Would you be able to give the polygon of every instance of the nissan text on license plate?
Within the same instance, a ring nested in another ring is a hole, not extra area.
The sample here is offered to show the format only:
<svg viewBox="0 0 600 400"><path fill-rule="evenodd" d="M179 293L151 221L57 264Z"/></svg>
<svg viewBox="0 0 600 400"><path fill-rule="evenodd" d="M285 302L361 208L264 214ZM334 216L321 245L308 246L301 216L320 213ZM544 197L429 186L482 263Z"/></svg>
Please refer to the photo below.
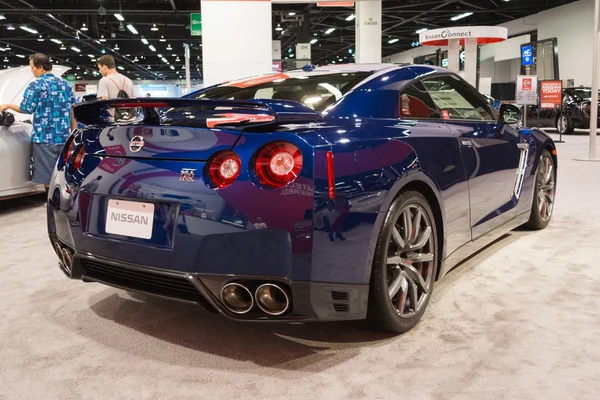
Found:
<svg viewBox="0 0 600 400"><path fill-rule="evenodd" d="M154 204L150 203L136 202L110 199L108 205L106 223L105 229L107 233L146 239L150 239L152 235L154 215Z"/></svg>

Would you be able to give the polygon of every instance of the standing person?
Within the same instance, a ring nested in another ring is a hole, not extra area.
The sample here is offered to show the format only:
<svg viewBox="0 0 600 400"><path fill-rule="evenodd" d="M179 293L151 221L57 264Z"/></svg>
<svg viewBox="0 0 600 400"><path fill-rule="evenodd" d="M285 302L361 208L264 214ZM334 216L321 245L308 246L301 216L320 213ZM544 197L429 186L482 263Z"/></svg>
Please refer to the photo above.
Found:
<svg viewBox="0 0 600 400"><path fill-rule="evenodd" d="M117 72L114 59L111 55L103 55L97 60L97 64L99 71L103 78L100 79L98 87L97 99L110 99L117 98L134 97L134 86L132 81L125 76Z"/></svg>
<svg viewBox="0 0 600 400"><path fill-rule="evenodd" d="M47 55L36 53L29 57L29 62L32 73L37 78L28 85L24 92L24 96L20 105L8 104L0 105L0 112L9 109L18 113L33 114L33 126L31 139L33 143L33 182L44 185L48 189L53 170L63 148L72 130L76 128L76 124L71 107L75 104L74 91L67 81L52 74L52 64Z"/></svg>

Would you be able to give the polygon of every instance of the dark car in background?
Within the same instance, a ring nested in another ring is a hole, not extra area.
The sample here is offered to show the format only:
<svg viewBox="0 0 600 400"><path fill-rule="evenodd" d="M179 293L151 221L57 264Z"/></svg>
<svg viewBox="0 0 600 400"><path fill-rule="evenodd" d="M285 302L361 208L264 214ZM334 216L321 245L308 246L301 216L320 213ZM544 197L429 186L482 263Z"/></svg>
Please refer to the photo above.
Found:
<svg viewBox="0 0 600 400"><path fill-rule="evenodd" d="M529 126L549 127L554 127L562 134L571 134L577 128L588 129L590 125L591 99L591 88L581 87L576 88L563 88L563 94L562 107L559 109L538 109L537 106L530 106L528 113L528 120L527 122Z"/></svg>

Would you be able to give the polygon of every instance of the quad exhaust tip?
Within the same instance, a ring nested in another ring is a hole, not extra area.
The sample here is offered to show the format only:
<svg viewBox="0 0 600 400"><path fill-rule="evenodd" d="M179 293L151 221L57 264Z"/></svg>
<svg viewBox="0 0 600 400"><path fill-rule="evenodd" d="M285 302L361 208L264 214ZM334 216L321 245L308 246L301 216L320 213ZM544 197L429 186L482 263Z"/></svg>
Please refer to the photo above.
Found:
<svg viewBox="0 0 600 400"><path fill-rule="evenodd" d="M244 286L238 283L229 283L222 288L221 293L221 299L226 308L230 311L236 314L244 314L250 311L254 305L254 300L251 292Z"/></svg>
<svg viewBox="0 0 600 400"><path fill-rule="evenodd" d="M258 287L255 294L257 304L261 310L267 314L274 316L280 315L286 312L289 307L289 298L285 291L278 285L270 283L266 283Z"/></svg>

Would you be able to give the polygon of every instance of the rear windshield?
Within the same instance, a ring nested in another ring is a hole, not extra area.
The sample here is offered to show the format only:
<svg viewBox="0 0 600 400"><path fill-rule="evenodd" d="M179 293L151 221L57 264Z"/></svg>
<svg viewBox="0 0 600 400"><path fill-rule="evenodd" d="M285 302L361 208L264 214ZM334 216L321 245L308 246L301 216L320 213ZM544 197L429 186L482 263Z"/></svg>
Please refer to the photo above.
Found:
<svg viewBox="0 0 600 400"><path fill-rule="evenodd" d="M321 112L341 98L347 91L369 76L373 72L352 72L344 73L340 72L326 75L304 76L291 77L284 74L277 74L240 81L230 82L198 92L194 98L208 98L238 100L265 99L292 100L301 103L316 111Z"/></svg>

